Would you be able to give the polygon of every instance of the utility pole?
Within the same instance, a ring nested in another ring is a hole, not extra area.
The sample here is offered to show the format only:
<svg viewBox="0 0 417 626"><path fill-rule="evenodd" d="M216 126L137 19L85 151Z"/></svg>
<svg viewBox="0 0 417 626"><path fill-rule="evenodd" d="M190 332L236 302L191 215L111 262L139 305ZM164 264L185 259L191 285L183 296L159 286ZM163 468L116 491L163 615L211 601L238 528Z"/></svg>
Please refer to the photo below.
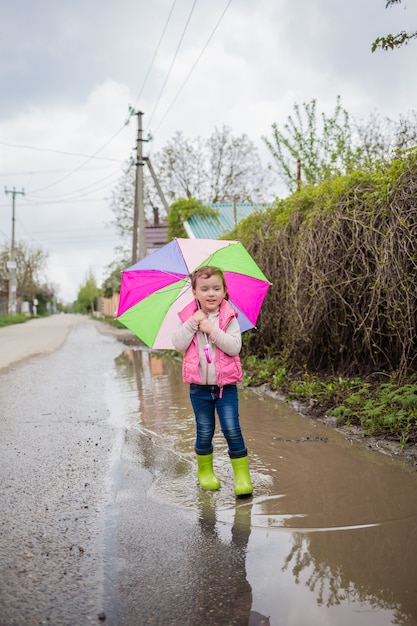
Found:
<svg viewBox="0 0 417 626"><path fill-rule="evenodd" d="M143 144L142 118L143 114L140 110L136 112L131 110L132 115L138 115L138 129L136 149L137 154L136 167L135 199L134 204L133 236L132 249L132 265L136 263L138 259L138 230L139 232L139 259L145 258L146 254L145 220L143 194L143 168L144 164L142 142Z"/></svg>
<svg viewBox="0 0 417 626"><path fill-rule="evenodd" d="M169 214L169 206L152 165L149 157L143 156L143 143L150 139L143 139L142 120L143 113L140 111L135 111L130 106L130 114L138 116L138 130L136 148L137 155L136 166L135 196L134 203L133 233L132 250L132 265L146 256L147 252L146 247L146 233L145 222L144 199L144 185L143 166L147 164L156 188L161 200L167 215ZM138 240L138 232L139 234L139 243Z"/></svg>
<svg viewBox="0 0 417 626"><path fill-rule="evenodd" d="M17 194L25 195L24 190L20 191L12 190L8 190L5 186L5 194L12 194L12 232L11 247L10 260L7 264L7 268L9 269L9 290L8 311L9 315L16 315L17 310L16 305L17 280L16 275L15 245L15 198Z"/></svg>

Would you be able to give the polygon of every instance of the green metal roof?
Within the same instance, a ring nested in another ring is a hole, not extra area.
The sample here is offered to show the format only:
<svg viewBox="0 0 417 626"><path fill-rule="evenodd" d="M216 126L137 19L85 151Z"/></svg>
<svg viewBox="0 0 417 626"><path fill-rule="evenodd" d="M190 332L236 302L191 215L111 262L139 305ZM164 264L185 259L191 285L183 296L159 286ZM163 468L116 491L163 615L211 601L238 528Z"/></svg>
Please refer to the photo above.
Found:
<svg viewBox="0 0 417 626"><path fill-rule="evenodd" d="M262 211L266 209L266 205L247 203L236 203L234 206L233 203L217 203L206 205L217 210L218 216L204 216L194 215L188 220L184 224L187 233L190 238L203 239L217 239L225 235L232 230L240 221L256 211Z"/></svg>

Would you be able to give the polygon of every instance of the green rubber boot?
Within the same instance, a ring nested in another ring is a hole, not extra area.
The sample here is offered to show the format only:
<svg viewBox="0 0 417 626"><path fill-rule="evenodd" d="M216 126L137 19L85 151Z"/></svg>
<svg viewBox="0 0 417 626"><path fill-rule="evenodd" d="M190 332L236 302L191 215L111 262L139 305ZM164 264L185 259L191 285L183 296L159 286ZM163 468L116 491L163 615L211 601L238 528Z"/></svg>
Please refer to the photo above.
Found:
<svg viewBox="0 0 417 626"><path fill-rule="evenodd" d="M197 475L200 486L205 489L210 490L218 490L220 487L220 482L213 470L213 454L202 455L196 454L198 468Z"/></svg>
<svg viewBox="0 0 417 626"><path fill-rule="evenodd" d="M250 496L253 492L253 488L250 477L249 470L248 455L238 458L230 458L235 478L235 487L234 491L236 496Z"/></svg>

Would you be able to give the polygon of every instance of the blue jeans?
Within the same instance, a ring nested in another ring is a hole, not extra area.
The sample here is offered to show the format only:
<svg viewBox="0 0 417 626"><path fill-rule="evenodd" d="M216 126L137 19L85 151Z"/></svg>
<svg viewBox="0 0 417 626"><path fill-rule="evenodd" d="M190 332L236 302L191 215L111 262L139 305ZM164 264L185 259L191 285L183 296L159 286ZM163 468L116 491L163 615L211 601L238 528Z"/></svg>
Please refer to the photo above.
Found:
<svg viewBox="0 0 417 626"><path fill-rule="evenodd" d="M223 387L222 394L219 385L202 385L191 383L190 388L190 398L196 421L196 433L195 452L200 455L210 454L213 450L212 440L215 432L215 411L217 410L221 429L226 439L230 458L239 458L247 455L247 451L241 431L239 420L238 401L238 394L236 385L227 385Z"/></svg>

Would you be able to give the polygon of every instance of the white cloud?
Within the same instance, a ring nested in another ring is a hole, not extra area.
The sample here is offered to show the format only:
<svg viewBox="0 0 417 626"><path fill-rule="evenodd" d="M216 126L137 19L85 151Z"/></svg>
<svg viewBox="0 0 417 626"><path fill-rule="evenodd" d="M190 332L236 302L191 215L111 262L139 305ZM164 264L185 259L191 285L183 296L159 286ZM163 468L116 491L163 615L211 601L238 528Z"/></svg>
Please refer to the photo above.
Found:
<svg viewBox="0 0 417 626"><path fill-rule="evenodd" d="M269 157L260 137L270 134L272 123L284 123L295 104L317 99L318 110L333 112L337 94L351 115L366 117L375 110L394 119L417 106L416 42L397 51L371 53L371 42L379 35L417 28L417 7L409 2L385 10L385 0L353 0L349 3L323 0L260 0L255 4L246 0L198 2L190 18L193 1L177 0L167 25L172 1L121 0L117 5L96 0L58 3L53 0L5 0L0 25L0 78L4 87L0 104L0 185L25 189L25 198L17 198L17 236L50 251L50 279L61 284L61 298L72 301L91 267L99 278L114 255L114 247L118 241L113 230L105 227L112 219L108 198L136 143L136 118L124 128L129 104L144 111L144 136L150 131L155 139L144 150L157 150L180 129L187 138L208 137L217 126L228 125L234 134L246 133L258 146L264 159ZM10 238L11 199L6 196L0 197L0 244ZM93 155L112 139L92 160L83 155ZM223 10L229 7L215 30ZM158 53L150 66L159 41Z"/></svg>
<svg viewBox="0 0 417 626"><path fill-rule="evenodd" d="M12 120L0 122L0 140L8 145L0 144L0 176L8 188L24 189L26 196L16 198L16 241L23 240L35 247L41 247L50 254L48 275L53 283L61 283L60 294L64 300L72 301L90 266L97 277L103 279L102 270L114 257L114 248L119 242L113 229L107 227L113 217L109 201L112 190L122 175L122 165L128 158L134 142L135 128L124 127L129 96L127 87L110 80L93 89L86 101L74 106L32 107ZM6 195L0 202L3 217L10 215L11 197ZM10 235L6 219L1 219L3 240ZM93 155L120 130L111 143L90 160L89 155Z"/></svg>

